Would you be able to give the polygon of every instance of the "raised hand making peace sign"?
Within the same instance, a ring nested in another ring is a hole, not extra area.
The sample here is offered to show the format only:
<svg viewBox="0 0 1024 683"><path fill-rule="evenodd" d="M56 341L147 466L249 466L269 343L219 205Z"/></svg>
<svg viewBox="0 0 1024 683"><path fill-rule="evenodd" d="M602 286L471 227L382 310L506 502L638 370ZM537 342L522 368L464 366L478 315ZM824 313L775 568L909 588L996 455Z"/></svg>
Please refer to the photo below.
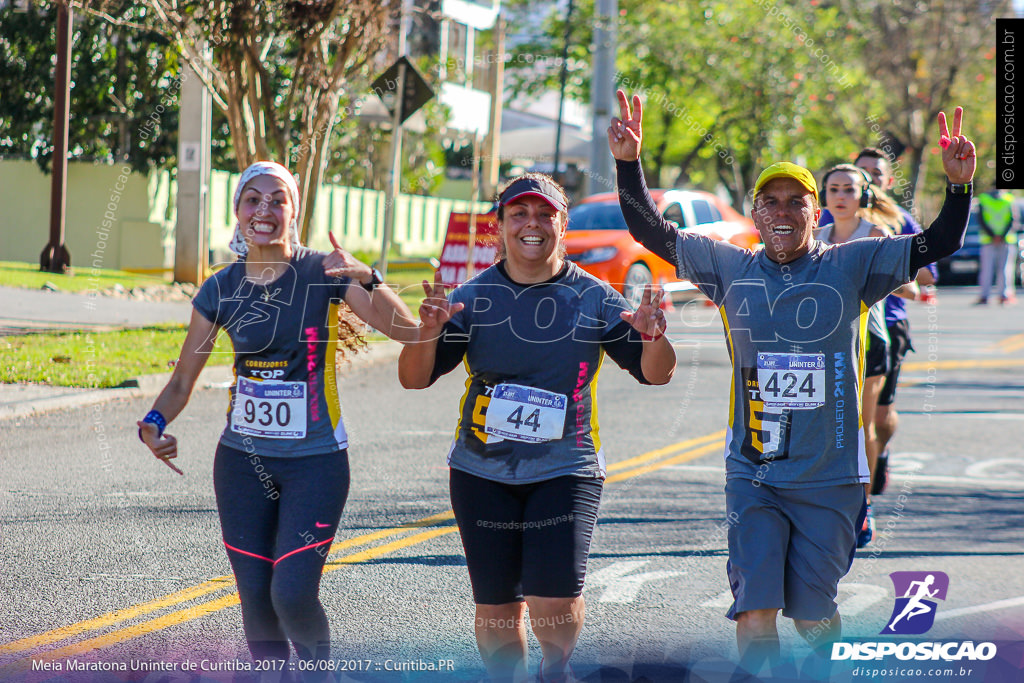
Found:
<svg viewBox="0 0 1024 683"><path fill-rule="evenodd" d="M419 308L419 314L421 323L420 332L420 342L436 338L445 324L456 313L464 309L464 304L460 303L451 304L445 296L445 287L442 281L440 268L435 271L433 287L426 279L422 281L425 297Z"/></svg>
<svg viewBox="0 0 1024 683"><path fill-rule="evenodd" d="M644 341L650 341L658 338L666 332L667 324L661 305L665 292L659 287L655 290L652 285L646 285L643 290L642 296L637 309L633 311L622 311L619 316L641 334Z"/></svg>
<svg viewBox="0 0 1024 683"><path fill-rule="evenodd" d="M642 103L639 95L634 95L632 99L632 109L625 93L620 89L616 93L620 108L620 117L613 117L608 130L609 147L614 158L623 161L635 161L639 158L642 139Z"/></svg>
<svg viewBox="0 0 1024 683"><path fill-rule="evenodd" d="M972 180L976 169L976 155L974 143L965 136L961 135L961 127L963 115L963 108L958 106L954 111L952 136L948 128L945 112L939 112L938 119L940 130L940 145L942 149L942 159L944 171L950 182L956 184L966 184Z"/></svg>

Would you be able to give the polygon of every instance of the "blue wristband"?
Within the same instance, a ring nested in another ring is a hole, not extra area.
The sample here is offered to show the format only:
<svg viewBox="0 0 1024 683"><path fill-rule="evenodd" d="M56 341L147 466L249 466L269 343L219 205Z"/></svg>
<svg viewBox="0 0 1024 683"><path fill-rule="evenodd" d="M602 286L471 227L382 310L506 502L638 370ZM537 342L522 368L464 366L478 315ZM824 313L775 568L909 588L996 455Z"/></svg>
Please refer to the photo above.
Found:
<svg viewBox="0 0 1024 683"><path fill-rule="evenodd" d="M150 423L156 425L158 428L158 438L162 437L167 424L166 418L158 410L151 410L142 420L143 423ZM139 437L142 441L141 429L139 429Z"/></svg>

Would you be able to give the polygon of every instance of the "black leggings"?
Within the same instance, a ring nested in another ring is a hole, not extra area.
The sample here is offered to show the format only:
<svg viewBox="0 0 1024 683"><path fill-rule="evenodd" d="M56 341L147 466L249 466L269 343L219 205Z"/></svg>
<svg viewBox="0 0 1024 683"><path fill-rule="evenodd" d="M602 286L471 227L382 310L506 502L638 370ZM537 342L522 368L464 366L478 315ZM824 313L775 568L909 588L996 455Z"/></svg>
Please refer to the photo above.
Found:
<svg viewBox="0 0 1024 683"><path fill-rule="evenodd" d="M450 489L453 508L463 542L475 604L497 605L521 601L528 595L543 597L572 598L582 594L591 539L597 519L603 484L601 479L566 476L529 484L510 484L492 481L452 468L450 472Z"/></svg>
<svg viewBox="0 0 1024 683"><path fill-rule="evenodd" d="M347 451L295 458L268 458L218 445L214 466L214 485L224 541L239 591L244 629L251 655L257 660L289 658L289 639L301 660L328 659L330 652L328 620L319 599L319 581L349 490L349 469Z"/></svg>

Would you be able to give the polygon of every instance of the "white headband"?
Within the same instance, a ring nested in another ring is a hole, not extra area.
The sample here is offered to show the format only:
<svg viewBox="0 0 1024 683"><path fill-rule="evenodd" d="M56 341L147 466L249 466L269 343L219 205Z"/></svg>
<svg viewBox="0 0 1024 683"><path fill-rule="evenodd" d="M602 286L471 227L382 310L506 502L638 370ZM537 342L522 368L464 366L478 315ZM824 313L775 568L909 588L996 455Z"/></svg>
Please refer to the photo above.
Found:
<svg viewBox="0 0 1024 683"><path fill-rule="evenodd" d="M233 204L236 218L242 192L249 181L258 176L269 175L279 179L283 182L288 190L292 204L295 208L295 214L289 229L293 248L300 246L297 221L299 216L299 192L295 177L282 165L271 161L260 161L249 166L242 174L238 182L234 196ZM245 241L241 227L236 221L235 231L228 246L231 251L240 256L245 256L248 251L248 246Z"/></svg>

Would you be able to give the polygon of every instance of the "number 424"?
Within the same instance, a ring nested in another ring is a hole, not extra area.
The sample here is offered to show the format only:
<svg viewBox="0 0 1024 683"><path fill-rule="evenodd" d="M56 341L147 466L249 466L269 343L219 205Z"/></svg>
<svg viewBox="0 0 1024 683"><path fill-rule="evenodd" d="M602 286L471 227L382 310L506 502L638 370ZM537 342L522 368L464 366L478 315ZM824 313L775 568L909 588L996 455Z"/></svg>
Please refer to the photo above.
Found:
<svg viewBox="0 0 1024 683"><path fill-rule="evenodd" d="M794 373L786 373L782 375L783 382L788 382L781 391L783 397L794 398L797 396L797 392L803 393L809 396L814 396L815 392L813 380L813 375L808 374L798 389L793 391L799 377ZM773 397L778 397L780 390L778 378L778 373L772 373L769 378L764 388L765 393L771 393Z"/></svg>

